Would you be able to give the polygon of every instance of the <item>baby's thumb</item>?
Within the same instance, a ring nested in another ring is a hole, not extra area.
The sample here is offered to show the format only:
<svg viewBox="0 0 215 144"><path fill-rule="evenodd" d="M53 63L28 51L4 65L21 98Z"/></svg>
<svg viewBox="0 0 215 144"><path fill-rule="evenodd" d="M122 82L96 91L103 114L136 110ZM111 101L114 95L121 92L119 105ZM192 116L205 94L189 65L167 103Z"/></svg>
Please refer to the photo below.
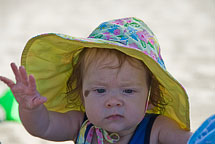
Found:
<svg viewBox="0 0 215 144"><path fill-rule="evenodd" d="M40 96L40 97L35 98L33 101L34 106L36 107L40 105L45 103L47 100L47 98L45 97Z"/></svg>

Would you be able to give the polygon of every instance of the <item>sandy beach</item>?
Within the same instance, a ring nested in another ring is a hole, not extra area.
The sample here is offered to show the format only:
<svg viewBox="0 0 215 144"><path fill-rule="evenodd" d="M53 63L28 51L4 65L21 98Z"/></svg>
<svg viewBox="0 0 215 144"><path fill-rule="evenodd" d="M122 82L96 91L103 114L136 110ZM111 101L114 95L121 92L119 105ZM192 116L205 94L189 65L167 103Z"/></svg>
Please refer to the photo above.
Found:
<svg viewBox="0 0 215 144"><path fill-rule="evenodd" d="M145 0L65 0L60 1L56 0L39 0L35 1L31 0L0 0L0 54L0 75L9 77L14 80L13 74L10 68L10 63L14 62L19 65L22 51L27 41L32 37L42 33L61 33L79 37L87 37L90 32L102 22L116 18L128 17L132 16L137 17L145 21L156 35L159 41L161 48L161 53L168 70L186 89L189 97L190 103L191 131L195 131L206 118L215 113L215 23L215 0L166 0L164 1L156 0L149 1ZM27 133L20 123L4 121L6 122L0 122L0 144L53 144L57 142L51 142L36 138ZM7 90L7 86L0 82L0 95ZM70 144L73 142L58 142L60 144Z"/></svg>

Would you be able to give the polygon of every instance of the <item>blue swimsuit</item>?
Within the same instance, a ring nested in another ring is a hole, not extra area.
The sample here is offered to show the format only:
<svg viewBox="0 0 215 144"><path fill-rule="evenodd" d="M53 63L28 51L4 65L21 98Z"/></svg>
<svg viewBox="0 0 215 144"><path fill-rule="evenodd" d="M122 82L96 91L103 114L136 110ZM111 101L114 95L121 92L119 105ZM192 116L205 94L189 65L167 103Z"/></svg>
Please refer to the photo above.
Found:
<svg viewBox="0 0 215 144"><path fill-rule="evenodd" d="M137 127L134 134L133 135L128 144L149 144L150 140L150 136L152 127L154 122L158 115L159 114L146 114L144 118L141 122ZM79 135L77 139L76 144L87 144L92 140L88 140L87 136L89 135L90 130L93 126L93 124L88 124L85 130L85 133L83 134L79 133ZM85 115L84 122L86 122L87 118ZM82 136L85 139L80 140Z"/></svg>
<svg viewBox="0 0 215 144"><path fill-rule="evenodd" d="M139 125L137 127L134 134L129 142L129 144L149 144L150 142L150 136L152 127L154 122L158 115L156 114L146 114L146 115Z"/></svg>

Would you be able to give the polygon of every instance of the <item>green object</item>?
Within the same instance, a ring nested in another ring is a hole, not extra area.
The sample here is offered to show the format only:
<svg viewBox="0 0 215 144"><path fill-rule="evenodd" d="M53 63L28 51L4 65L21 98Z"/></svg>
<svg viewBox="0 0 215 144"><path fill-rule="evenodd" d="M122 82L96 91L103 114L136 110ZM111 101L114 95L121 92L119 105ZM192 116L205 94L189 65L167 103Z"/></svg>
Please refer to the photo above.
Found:
<svg viewBox="0 0 215 144"><path fill-rule="evenodd" d="M18 104L11 91L12 90L9 90L7 91L1 95L0 94L0 114L2 118L0 118L2 120L11 121L15 121L20 122L19 112L18 108ZM2 111L3 114L1 114Z"/></svg>

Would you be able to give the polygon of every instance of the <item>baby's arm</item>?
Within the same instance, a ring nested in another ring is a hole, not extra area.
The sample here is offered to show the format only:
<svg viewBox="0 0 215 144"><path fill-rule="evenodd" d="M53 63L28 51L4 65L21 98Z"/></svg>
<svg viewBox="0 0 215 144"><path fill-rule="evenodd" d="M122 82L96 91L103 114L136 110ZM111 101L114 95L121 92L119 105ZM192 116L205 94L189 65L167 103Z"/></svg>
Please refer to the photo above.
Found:
<svg viewBox="0 0 215 144"><path fill-rule="evenodd" d="M165 144L187 144L187 142L192 134L190 131L186 131L180 128L178 124L173 120L164 116L160 115L155 121L153 126L151 135L150 140L151 142L149 143L154 144L158 143Z"/></svg>
<svg viewBox="0 0 215 144"><path fill-rule="evenodd" d="M84 116L82 112L75 111L71 111L66 113L61 113L48 111L44 105L47 100L46 98L41 96L36 89L36 85L34 77L32 75L28 76L25 70L22 66L18 69L14 63L12 62L11 67L14 73L16 79L16 83L9 79L5 77L0 76L0 80L9 86L14 96L19 104L19 110L20 118L24 126L29 133L35 136L50 140L60 141L63 140L73 140L76 138Z"/></svg>
<svg viewBox="0 0 215 144"><path fill-rule="evenodd" d="M37 108L33 110L27 110L20 108L19 107L20 114L20 118L24 126L29 133L33 135L44 139L56 141L75 140L78 134L79 128L80 130L81 123L83 120L83 113L82 113L78 111L70 111L66 113L60 113L56 112L48 111L47 110L43 104Z"/></svg>

